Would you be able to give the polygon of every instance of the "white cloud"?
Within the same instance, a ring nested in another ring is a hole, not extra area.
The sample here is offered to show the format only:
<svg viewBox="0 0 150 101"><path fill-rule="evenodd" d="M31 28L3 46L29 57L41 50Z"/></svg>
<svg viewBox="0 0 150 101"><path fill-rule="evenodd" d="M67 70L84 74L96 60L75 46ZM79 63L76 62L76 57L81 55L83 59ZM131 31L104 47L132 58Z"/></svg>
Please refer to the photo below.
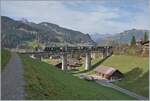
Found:
<svg viewBox="0 0 150 101"><path fill-rule="evenodd" d="M36 2L32 1L3 1L1 6L2 10L2 15L3 15L18 19L24 17L28 19L30 21L37 22L37 23L45 21L57 24L64 27L69 28L80 31L86 33L96 33L94 32L103 33L114 33L122 31L126 29L137 28L148 28L149 24L148 23L148 18L149 16L144 13L138 13L134 15L136 16L130 17L131 21L127 23L110 20L108 19L117 19L124 16L130 16L135 14L130 14L129 12L116 8L109 8L102 5L95 5L95 6L94 10L86 12L81 10L74 10L65 5L65 2L55 1L40 1ZM75 3L73 2L69 2L69 5L76 5L80 3L80 4L85 2L79 2Z"/></svg>

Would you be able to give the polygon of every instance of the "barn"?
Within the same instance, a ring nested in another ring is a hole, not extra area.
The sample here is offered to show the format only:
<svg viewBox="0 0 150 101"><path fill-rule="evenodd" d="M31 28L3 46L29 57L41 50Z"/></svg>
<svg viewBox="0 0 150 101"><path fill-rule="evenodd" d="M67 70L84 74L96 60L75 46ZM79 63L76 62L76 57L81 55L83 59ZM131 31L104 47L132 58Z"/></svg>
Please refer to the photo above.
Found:
<svg viewBox="0 0 150 101"><path fill-rule="evenodd" d="M124 73L122 73L118 70L114 68L105 66L100 66L98 67L94 70L96 74L100 79L111 80L118 80L123 78L124 77L123 74Z"/></svg>

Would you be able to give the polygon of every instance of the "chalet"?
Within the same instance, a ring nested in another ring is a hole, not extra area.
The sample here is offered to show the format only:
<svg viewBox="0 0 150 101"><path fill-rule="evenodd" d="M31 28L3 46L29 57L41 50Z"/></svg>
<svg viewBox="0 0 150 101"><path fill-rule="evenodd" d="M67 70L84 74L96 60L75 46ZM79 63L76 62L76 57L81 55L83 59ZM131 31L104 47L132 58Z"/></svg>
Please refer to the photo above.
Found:
<svg viewBox="0 0 150 101"><path fill-rule="evenodd" d="M96 74L99 78L99 79L112 80L118 80L123 78L123 74L118 70L114 68L105 66L100 66L98 67L94 70Z"/></svg>
<svg viewBox="0 0 150 101"><path fill-rule="evenodd" d="M149 40L147 41L142 43L143 47L148 48L149 48Z"/></svg>
<svg viewBox="0 0 150 101"><path fill-rule="evenodd" d="M144 42L141 40L140 40L136 42L136 44L138 47L149 48L149 40Z"/></svg>

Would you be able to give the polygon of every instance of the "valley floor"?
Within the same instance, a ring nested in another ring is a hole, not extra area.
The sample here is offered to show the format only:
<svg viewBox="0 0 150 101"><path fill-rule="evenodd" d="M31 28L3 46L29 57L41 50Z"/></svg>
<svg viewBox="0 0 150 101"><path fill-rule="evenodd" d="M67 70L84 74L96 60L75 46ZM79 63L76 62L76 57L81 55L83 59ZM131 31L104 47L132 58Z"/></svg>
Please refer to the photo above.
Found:
<svg viewBox="0 0 150 101"><path fill-rule="evenodd" d="M111 100L122 100L135 99L127 95L113 89L105 87L100 85L95 82L90 81L82 80L77 77L73 76L70 72L60 70L53 66L43 62L29 58L28 56L22 55L21 56L22 62L13 63L14 60L21 61L17 59L19 58L12 59L14 57L18 57L18 56L14 54L11 59L8 66L4 70L2 74L2 86L6 86L5 81L9 81L14 80L11 84L10 82L8 86L9 89L14 88L14 92L18 89L18 85L17 88L16 85L20 84L23 85L21 83L17 83L18 82L17 78L21 78L19 81L23 80L22 78L23 77L18 75L19 71L22 71L20 67L24 67L24 73L26 85L25 86L25 90L27 94L26 99L39 100L44 99L42 100L55 99L62 99L68 100L66 99L73 100L78 99L82 100L82 99L86 100L89 99L94 100L92 99ZM124 73L125 77L122 81L116 82L115 84L123 88L127 89L136 93L143 96L148 97L149 91L149 85L148 74L149 76L148 67L148 58L120 55L112 55L112 56L104 60L98 60L100 59L92 60L92 62L93 68L97 68L95 67L99 65L104 65L113 67L120 70L120 71ZM85 66L81 66L79 72L75 72L76 74L84 72L83 67ZM2 91L7 91L6 87L2 87ZM9 80L9 78L11 78L14 77L16 78ZM15 87L13 87L13 83L14 81ZM19 75L23 75L23 72L19 72L22 73ZM6 78L4 81L4 74ZM9 91L8 89L8 93L12 93ZM91 71L84 71L86 72L90 72ZM14 67L12 68L7 68L9 67ZM7 76L11 76L9 77L7 79ZM19 93L23 95L25 94L21 93ZM23 91L24 90L20 90L18 91ZM6 95L11 95L12 94L8 94ZM22 87L21 85L19 88ZM5 94L4 92L1 93ZM10 71L10 73L7 72ZM17 77L15 77L16 74Z"/></svg>

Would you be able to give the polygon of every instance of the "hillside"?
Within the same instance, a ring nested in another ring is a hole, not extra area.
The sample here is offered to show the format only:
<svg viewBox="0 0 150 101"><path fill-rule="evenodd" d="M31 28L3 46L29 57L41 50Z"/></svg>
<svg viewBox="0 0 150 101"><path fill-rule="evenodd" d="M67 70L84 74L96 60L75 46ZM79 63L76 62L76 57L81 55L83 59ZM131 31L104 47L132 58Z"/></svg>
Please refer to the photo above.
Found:
<svg viewBox="0 0 150 101"><path fill-rule="evenodd" d="M27 94L28 92L26 99L30 99L35 100L35 99L42 100L59 99L63 100L63 99L67 100L67 99L71 100L80 99L80 100L85 99L83 100L94 99L109 100L109 99L113 100L117 99L121 100L122 99L133 99L133 98L109 88L101 86L93 82L82 80L74 76L72 76L72 74L58 69L53 66L37 60L34 60L26 56L22 56L24 55L21 56L23 61L25 72L25 78L27 82L26 88Z"/></svg>
<svg viewBox="0 0 150 101"><path fill-rule="evenodd" d="M130 29L132 30L127 30L120 33L112 34L108 34L104 35L98 34L91 35L92 39L94 40L95 39L95 35L96 35L98 39L95 40L98 44L102 45L109 44L113 41L114 41L125 44L130 44L131 39L133 35L135 36L136 40L138 40L142 39L145 33L145 32L149 34L149 31L148 30L138 29Z"/></svg>
<svg viewBox="0 0 150 101"><path fill-rule="evenodd" d="M38 40L39 43L43 45L45 45L58 44L58 45L63 43L64 45L66 44L73 45L80 44L91 45L95 44L95 43L88 34L85 34L81 32L72 30L65 28L63 28L57 25L51 23L45 22L43 22L38 24L31 22L26 21L28 20L18 21L17 21L5 16L1 16L2 37L2 47L13 48L24 45L28 46L29 41L30 43L34 42Z"/></svg>

